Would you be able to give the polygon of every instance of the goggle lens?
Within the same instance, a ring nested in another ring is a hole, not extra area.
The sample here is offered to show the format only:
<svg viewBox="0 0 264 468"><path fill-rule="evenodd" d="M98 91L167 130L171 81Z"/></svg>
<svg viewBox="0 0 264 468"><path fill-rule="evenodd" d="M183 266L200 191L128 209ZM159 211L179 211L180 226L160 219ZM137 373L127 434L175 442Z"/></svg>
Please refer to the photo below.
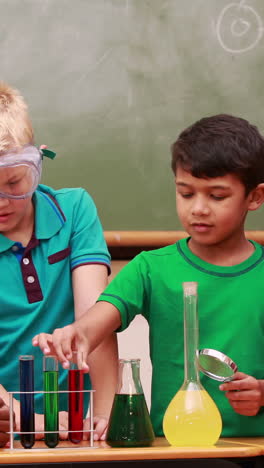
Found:
<svg viewBox="0 0 264 468"><path fill-rule="evenodd" d="M19 164L11 166L0 167L0 197L9 198L25 198L29 196L33 193L37 186L39 181L39 173L36 167L32 164Z"/></svg>

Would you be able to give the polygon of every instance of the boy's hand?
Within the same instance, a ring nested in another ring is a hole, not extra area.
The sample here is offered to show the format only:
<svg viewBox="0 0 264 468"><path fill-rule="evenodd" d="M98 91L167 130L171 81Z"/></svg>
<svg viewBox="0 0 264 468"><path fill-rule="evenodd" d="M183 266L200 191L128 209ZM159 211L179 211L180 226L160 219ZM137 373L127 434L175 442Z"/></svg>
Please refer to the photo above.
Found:
<svg viewBox="0 0 264 468"><path fill-rule="evenodd" d="M0 447L4 447L9 440L9 434L7 433L10 429L9 422L9 408L4 402L2 398L0 398Z"/></svg>
<svg viewBox="0 0 264 468"><path fill-rule="evenodd" d="M108 418L107 418L103 416L94 416L93 421L94 419L94 431L95 429L94 436L94 440L96 441L101 440L105 440L106 436L106 433L108 425ZM88 418L84 420L84 429L86 430L90 430L90 418ZM84 432L84 440L86 440L90 439L90 432Z"/></svg>
<svg viewBox="0 0 264 468"><path fill-rule="evenodd" d="M260 408L263 404L263 392L261 382L253 377L248 375L241 372L237 372L234 376L233 380L229 382L220 385L219 389L226 392L226 396L228 399L230 404L237 413L242 415L249 416L255 416L258 412Z"/></svg>
<svg viewBox="0 0 264 468"><path fill-rule="evenodd" d="M39 346L45 355L55 355L61 363L63 368L68 369L70 364L69 362L72 357L72 351L76 350L78 354L77 359L79 364L78 367L86 372L89 372L89 367L86 361L88 354L88 343L86 338L82 331L82 329L73 323L73 324L54 330L53 334L41 333L32 338L32 342L33 346Z"/></svg>

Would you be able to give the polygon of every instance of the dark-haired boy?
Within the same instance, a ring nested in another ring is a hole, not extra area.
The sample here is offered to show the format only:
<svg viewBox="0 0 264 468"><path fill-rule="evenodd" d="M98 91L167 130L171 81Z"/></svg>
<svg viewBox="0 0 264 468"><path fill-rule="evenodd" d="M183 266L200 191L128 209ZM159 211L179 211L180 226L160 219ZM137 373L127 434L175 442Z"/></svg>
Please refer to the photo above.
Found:
<svg viewBox="0 0 264 468"><path fill-rule="evenodd" d="M107 334L117 329L124 330L137 314L142 314L149 323L150 351L153 368L151 414L156 436L162 435L162 421L165 409L183 381L183 305L182 282L198 281L200 340L200 347L215 348L232 357L242 372L236 373L235 381L220 385L202 375L202 383L217 403L223 418L223 436L259 436L264 434L264 412L260 409L264 404L264 370L262 352L264 348L264 252L262 246L246 239L244 228L247 213L258 209L264 201L264 139L256 128L243 119L228 115L217 115L202 119L181 133L172 147L172 167L175 175L177 212L183 226L190 236L170 246L138 255L120 272L101 295L97 304L79 320L73 324L55 331L52 336L45 334L37 335L32 343L40 346L45 353L56 352L63 365L67 368L73 344L87 356Z"/></svg>

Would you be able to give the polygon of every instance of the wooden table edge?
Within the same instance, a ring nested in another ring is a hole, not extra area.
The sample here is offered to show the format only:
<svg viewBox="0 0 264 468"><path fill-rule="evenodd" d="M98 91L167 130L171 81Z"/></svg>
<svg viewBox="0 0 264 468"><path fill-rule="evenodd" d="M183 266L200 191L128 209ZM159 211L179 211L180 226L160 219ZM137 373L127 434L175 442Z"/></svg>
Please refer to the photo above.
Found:
<svg viewBox="0 0 264 468"><path fill-rule="evenodd" d="M96 443L94 448L87 446L87 448L59 448L51 449L45 448L44 444L39 442L35 444L37 448L32 448L31 450L19 449L12 450L8 449L0 449L0 465L6 463L10 464L21 463L70 462L77 462L88 461L92 462L101 461L152 460L186 459L211 458L236 458L255 457L263 454L262 447L254 443L246 442L245 444L240 440L237 442L231 439L221 439L214 447L175 447L164 445L164 440L159 446L159 439L157 439L154 446L150 447L134 448L110 448L106 446L102 447L102 443Z"/></svg>

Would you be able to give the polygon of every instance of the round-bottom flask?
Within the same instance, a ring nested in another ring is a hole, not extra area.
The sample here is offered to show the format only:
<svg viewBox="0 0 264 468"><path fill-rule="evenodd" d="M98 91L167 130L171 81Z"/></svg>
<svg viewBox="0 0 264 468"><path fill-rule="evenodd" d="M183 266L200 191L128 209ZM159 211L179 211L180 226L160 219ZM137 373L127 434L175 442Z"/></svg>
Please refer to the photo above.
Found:
<svg viewBox="0 0 264 468"><path fill-rule="evenodd" d="M135 359L129 360L119 359L119 372L118 387L114 399L110 416L106 440L109 445L113 447L131 447L150 446L154 439L154 434L148 410L140 380L140 359Z"/></svg>
<svg viewBox="0 0 264 468"><path fill-rule="evenodd" d="M185 373L183 385L172 399L164 415L163 422L163 428L164 434L169 443L174 446L203 446L214 445L220 436L222 428L222 419L219 411L213 400L200 382L199 376L198 357L198 326L197 303L197 283L192 282L188 283L183 283L184 293L184 367Z"/></svg>
<svg viewBox="0 0 264 468"><path fill-rule="evenodd" d="M213 400L205 389L200 385L190 384L186 387L182 386L173 398L168 407L165 413L163 421L163 428L165 436L169 443L174 446L197 446L214 445L217 441L221 433L222 427L222 423L221 416L217 407Z"/></svg>

